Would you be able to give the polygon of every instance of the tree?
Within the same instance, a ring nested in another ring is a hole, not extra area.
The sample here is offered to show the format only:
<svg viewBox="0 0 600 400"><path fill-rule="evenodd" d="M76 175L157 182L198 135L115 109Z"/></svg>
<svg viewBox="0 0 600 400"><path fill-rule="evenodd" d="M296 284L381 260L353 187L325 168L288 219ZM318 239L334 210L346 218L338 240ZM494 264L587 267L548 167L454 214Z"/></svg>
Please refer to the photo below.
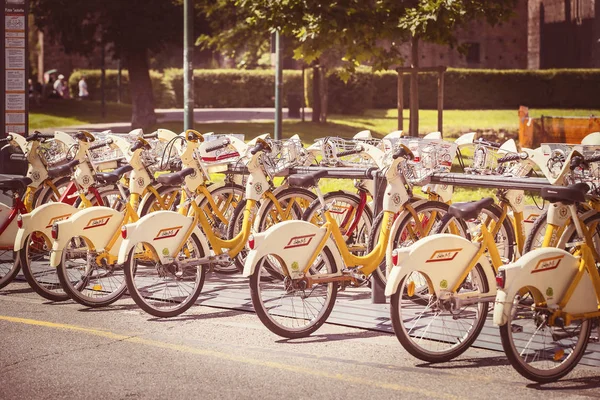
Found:
<svg viewBox="0 0 600 400"><path fill-rule="evenodd" d="M320 0L216 0L210 8L211 20L220 29L213 29L214 35L201 37L200 41L223 51L232 51L239 48L240 43L252 43L258 34L279 30L283 35L297 39L293 55L309 65L333 48L337 50L340 77L345 80L360 65L371 65L374 70L384 70L404 63L400 50L400 44L410 41L416 46L419 40L452 46L458 46L456 35L459 29L474 20L483 19L492 24L506 19L510 16L518 0L363 0L341 0L325 2Z"/></svg>
<svg viewBox="0 0 600 400"><path fill-rule="evenodd" d="M156 123L156 116L154 110L154 101L149 71L149 53L159 51L167 44L182 41L183 33L182 23L183 19L182 0L84 0L31 0L31 9L37 26L51 36L59 40L66 52L88 55L98 46L113 45L115 56L120 56L129 72L130 87L132 99L132 128L147 127Z"/></svg>

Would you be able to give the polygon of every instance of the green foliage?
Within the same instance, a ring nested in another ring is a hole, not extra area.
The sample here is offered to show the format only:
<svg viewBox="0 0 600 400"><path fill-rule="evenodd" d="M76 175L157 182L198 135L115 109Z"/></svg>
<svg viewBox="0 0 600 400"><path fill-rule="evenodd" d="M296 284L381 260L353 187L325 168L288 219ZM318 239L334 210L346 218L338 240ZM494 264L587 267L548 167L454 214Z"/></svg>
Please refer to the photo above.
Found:
<svg viewBox="0 0 600 400"><path fill-rule="evenodd" d="M70 75L68 85L72 97L77 97L78 93L78 83L84 73L85 74L91 100L101 100L101 70L76 70ZM166 85L162 74L156 71L150 71L152 86L154 97L157 107L174 107L175 103ZM105 81L105 97L107 101L116 102L118 98L118 70L106 70ZM121 89L122 103L131 104L131 95L129 89L129 74L125 69L122 73Z"/></svg>
<svg viewBox="0 0 600 400"><path fill-rule="evenodd" d="M274 76L273 71L251 70L234 70L220 69L218 70L195 70L194 75L194 91L196 107L274 107ZM165 70L165 85L172 94L175 104L179 107L183 107L183 79L182 70L178 69ZM284 71L283 77L284 83L283 89L284 107L287 106L287 94L294 94L302 95L303 89L301 72L294 70Z"/></svg>

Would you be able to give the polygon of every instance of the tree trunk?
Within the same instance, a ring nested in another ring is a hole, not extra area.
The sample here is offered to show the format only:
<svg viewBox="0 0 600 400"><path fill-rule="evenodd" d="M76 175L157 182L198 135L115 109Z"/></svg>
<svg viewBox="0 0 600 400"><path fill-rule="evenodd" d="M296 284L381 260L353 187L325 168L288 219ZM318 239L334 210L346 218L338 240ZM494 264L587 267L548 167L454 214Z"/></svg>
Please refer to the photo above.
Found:
<svg viewBox="0 0 600 400"><path fill-rule="evenodd" d="M320 70L318 66L314 66L313 69L313 78L312 109L312 122L320 122L321 114L321 101L320 78Z"/></svg>
<svg viewBox="0 0 600 400"><path fill-rule="evenodd" d="M418 49L418 37L412 37L411 46L411 67L414 69L411 71L410 94L410 128L409 126L410 136L418 137L419 133L419 102L418 79L419 56Z"/></svg>
<svg viewBox="0 0 600 400"><path fill-rule="evenodd" d="M326 67L322 67L321 70L321 120L322 124L327 122L328 102L328 89L327 74Z"/></svg>
<svg viewBox="0 0 600 400"><path fill-rule="evenodd" d="M154 100L151 81L149 71L147 49L143 48L138 48L134 49L128 49L124 54L125 59L129 73L129 82L132 105L132 129L142 128L146 129L157 123L157 119L154 110Z"/></svg>

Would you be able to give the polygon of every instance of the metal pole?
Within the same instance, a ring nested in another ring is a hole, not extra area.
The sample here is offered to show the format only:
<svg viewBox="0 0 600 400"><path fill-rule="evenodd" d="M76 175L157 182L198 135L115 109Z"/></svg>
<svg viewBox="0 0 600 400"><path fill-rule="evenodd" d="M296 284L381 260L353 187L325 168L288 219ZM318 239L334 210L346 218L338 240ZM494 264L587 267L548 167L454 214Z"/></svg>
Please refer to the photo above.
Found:
<svg viewBox="0 0 600 400"><path fill-rule="evenodd" d="M193 129L194 119L194 95L193 72L193 49L194 43L193 39L194 5L194 0L184 0L184 61L184 130Z"/></svg>
<svg viewBox="0 0 600 400"><path fill-rule="evenodd" d="M305 105L306 107L305 100L305 92L304 88L306 87L306 83L305 78L306 78L305 71L306 68L303 64L302 69L302 90L301 119L302 122L305 122Z"/></svg>
<svg viewBox="0 0 600 400"><path fill-rule="evenodd" d="M106 111L105 88L105 81L106 81L105 77L106 73L105 64L105 45L103 41L101 44L101 115L103 119L106 117Z"/></svg>
<svg viewBox="0 0 600 400"><path fill-rule="evenodd" d="M403 72L398 71L397 83L397 98L398 120L398 125L397 129L401 131L405 130L404 129L403 124L403 110L404 106L403 99Z"/></svg>
<svg viewBox="0 0 600 400"><path fill-rule="evenodd" d="M282 87L283 85L282 68L281 36L278 30L275 35L276 58L275 63L275 124L274 135L276 140L280 140L282 137Z"/></svg>
<svg viewBox="0 0 600 400"><path fill-rule="evenodd" d="M444 77L445 73L443 69L438 74L438 131L443 134L443 119L444 99Z"/></svg>

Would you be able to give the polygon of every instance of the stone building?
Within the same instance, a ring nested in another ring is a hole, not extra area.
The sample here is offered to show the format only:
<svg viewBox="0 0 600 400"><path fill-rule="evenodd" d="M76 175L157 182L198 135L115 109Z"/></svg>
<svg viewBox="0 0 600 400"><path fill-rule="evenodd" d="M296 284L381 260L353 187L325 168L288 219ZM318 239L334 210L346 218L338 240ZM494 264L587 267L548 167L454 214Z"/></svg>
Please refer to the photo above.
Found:
<svg viewBox="0 0 600 400"><path fill-rule="evenodd" d="M482 21L476 21L458 34L459 44L469 44L467 54L461 54L455 49L422 42L419 47L420 59L420 66L428 66L445 65L451 67L505 69L574 68L600 68L600 1L592 0L520 0L515 10L515 16L510 20L493 27ZM405 59L410 61L410 49L407 45L405 52Z"/></svg>

